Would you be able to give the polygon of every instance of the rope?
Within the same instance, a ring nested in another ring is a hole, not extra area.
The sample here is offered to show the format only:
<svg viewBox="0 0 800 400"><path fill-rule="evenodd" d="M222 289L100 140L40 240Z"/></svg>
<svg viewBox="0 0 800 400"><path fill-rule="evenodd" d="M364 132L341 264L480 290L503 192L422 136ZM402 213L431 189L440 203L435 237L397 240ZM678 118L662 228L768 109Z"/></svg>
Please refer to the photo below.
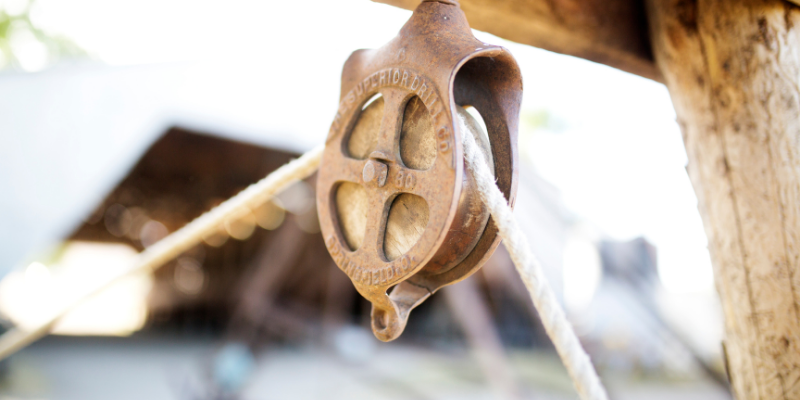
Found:
<svg viewBox="0 0 800 400"><path fill-rule="evenodd" d="M67 312L121 279L135 274L152 272L167 262L201 242L204 238L218 231L219 227L227 220L239 216L243 209L254 209L262 205L293 183L309 176L318 169L324 146L319 145L299 158L288 163L273 172L266 177L243 190L239 193L143 251L136 258L129 267L98 285L94 290L77 300L64 306L44 322L29 331L14 327L0 337L0 360L4 359L22 348L48 334L57 323Z"/></svg>
<svg viewBox="0 0 800 400"><path fill-rule="evenodd" d="M607 400L608 397L589 358L577 338L545 276L539 261L530 249L528 241L515 220L504 196L495 183L494 177L487 166L487 162L465 124L460 113L458 117L463 137L466 166L473 176L481 198L488 208L519 274L527 288L544 326L569 374L581 398L585 400Z"/></svg>
<svg viewBox="0 0 800 400"><path fill-rule="evenodd" d="M512 211L503 195L494 183L494 179L475 141L459 114L458 119L464 133L464 150L466 165L474 177L480 196L489 209L519 274L529 292L547 333L553 342L581 398L585 400L608 400L607 395L587 355L584 351L544 275L540 263L530 249L528 242L513 217ZM139 273L152 272L165 263L199 243L205 237L216 232L227 219L236 217L244 209L258 207L291 184L314 173L319 166L324 146L318 146L299 158L285 165L236 195L140 253L130 267L98 286L95 290L78 300L65 306L45 322L33 329L25 331L15 327L0 337L0 361L47 334L68 311L122 278Z"/></svg>

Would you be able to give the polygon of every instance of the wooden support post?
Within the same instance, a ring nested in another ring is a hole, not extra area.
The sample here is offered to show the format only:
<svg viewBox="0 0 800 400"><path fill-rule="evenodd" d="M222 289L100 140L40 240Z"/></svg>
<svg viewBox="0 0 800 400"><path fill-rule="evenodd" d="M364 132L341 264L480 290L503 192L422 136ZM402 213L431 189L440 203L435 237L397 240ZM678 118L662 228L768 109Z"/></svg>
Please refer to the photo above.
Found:
<svg viewBox="0 0 800 400"><path fill-rule="evenodd" d="M800 11L795 5L779 0L647 0L647 11L656 61L672 97L688 155L688 172L698 197L715 269L715 276L725 315L727 363L734 391L738 399L800 399L800 214L800 18Z"/></svg>

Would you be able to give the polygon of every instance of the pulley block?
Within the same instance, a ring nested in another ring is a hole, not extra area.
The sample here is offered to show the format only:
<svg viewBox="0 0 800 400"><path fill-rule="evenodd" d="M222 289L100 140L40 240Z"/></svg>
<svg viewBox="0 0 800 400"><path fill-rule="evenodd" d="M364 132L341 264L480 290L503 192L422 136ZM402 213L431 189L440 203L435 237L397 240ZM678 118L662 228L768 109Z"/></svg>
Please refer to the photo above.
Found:
<svg viewBox="0 0 800 400"><path fill-rule="evenodd" d="M457 1L422 1L397 37L379 49L355 51L343 67L340 103L328 135L317 182L317 201L321 230L329 251L338 266L349 276L359 293L373 304L371 319L374 335L386 342L401 335L411 310L443 286L462 280L481 267L499 243L497 231L473 184L464 163L461 137L472 133L494 170L498 187L513 206L517 183L517 133L522 87L520 70L508 50L476 40ZM485 124L467 112L473 106Z"/></svg>

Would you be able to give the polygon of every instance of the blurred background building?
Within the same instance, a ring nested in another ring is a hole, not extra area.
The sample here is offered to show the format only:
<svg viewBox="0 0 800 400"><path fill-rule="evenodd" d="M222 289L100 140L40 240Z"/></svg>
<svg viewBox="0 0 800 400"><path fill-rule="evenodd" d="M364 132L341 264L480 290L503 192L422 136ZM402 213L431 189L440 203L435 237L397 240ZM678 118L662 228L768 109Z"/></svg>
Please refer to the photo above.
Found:
<svg viewBox="0 0 800 400"><path fill-rule="evenodd" d="M322 142L336 108L342 63L354 49L378 47L393 37L411 13L365 0L294 2L147 0L0 0L0 234L0 313L4 326L31 326L121 268L137 253L297 155ZM241 218L150 276L135 276L106 290L68 315L51 336L0 364L0 399L426 398L514 398L569 399L577 398L502 245L480 273L439 293L413 313L405 334L390 345L376 341L369 330L369 307L331 260L318 233L313 178L293 186L270 204ZM614 398L729 399L721 353L722 323L696 200L684 170L686 158L667 91L659 84L597 64L516 44L476 31L479 39L509 47L521 65L525 89L520 137L521 180L515 213Z"/></svg>

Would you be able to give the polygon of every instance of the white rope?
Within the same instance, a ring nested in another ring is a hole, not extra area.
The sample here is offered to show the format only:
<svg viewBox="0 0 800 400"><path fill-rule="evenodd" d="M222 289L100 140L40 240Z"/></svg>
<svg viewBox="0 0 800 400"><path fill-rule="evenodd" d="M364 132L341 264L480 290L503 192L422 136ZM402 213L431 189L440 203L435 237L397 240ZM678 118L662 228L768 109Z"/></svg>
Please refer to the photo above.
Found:
<svg viewBox="0 0 800 400"><path fill-rule="evenodd" d="M546 331L553 342L581 398L585 400L607 400L607 395L587 355L582 348L563 311L545 277L539 262L531 251L526 238L515 221L505 198L495 184L494 179L475 141L459 115L458 120L464 133L464 152L467 166L475 179L480 196L489 209L514 263L538 311ZM80 299L65 306L47 321L30 330L12 329L0 337L0 361L47 334L68 311L120 279L138 273L151 272L178 255L184 252L218 230L227 219L236 217L244 209L253 209L263 204L292 183L309 176L317 170L324 146L319 146L279 169L140 253L131 266L119 274L114 276Z"/></svg>
<svg viewBox="0 0 800 400"><path fill-rule="evenodd" d="M79 299L63 306L46 321L29 330L14 328L0 336L0 361L49 333L56 324L67 312L121 279L135 274L152 272L175 257L199 243L206 237L217 232L227 220L241 215L242 211L248 209L252 210L262 205L293 183L309 176L318 169L324 146L319 145L299 158L286 164L239 193L143 251L136 258L128 268L99 284L96 288Z"/></svg>
<svg viewBox="0 0 800 400"><path fill-rule="evenodd" d="M461 115L457 116L462 132L466 165L475 180L480 197L489 209L505 245L518 272L528 290L545 328L565 366L581 398L585 400L607 400L608 396L589 358L577 338L545 276L538 260L531 250L527 239L519 227L504 196L495 184L495 180L487 165L487 161L462 119Z"/></svg>

